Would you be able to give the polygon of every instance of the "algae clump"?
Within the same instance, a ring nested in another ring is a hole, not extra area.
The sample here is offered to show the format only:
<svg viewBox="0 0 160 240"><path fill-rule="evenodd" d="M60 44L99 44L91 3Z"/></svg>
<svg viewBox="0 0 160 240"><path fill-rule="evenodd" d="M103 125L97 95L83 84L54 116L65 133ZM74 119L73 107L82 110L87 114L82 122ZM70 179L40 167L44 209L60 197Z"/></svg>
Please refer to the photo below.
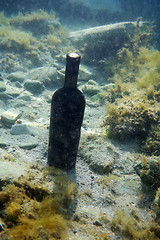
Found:
<svg viewBox="0 0 160 240"><path fill-rule="evenodd" d="M116 74L109 80L115 82L115 85L109 89L106 97L107 101L106 107L107 113L104 123L106 126L106 132L109 137L123 141L135 139L139 141L142 152L149 154L160 155L160 133L159 135L160 123L159 119L160 113L160 52L149 45L146 46L139 42L140 31L135 36L130 45L129 44L118 52L118 57L120 61L114 69Z"/></svg>
<svg viewBox="0 0 160 240"><path fill-rule="evenodd" d="M67 176L63 175L56 176L52 176L46 171L42 170L40 179L31 173L27 175L14 180L14 182L6 185L2 189L0 193L0 203L1 209L0 216L3 221L5 230L1 231L0 234L1 239L28 240L33 239L37 240L52 239L68 239L67 231L71 226L71 215L72 210L70 209L74 199L76 189L75 184L70 182Z"/></svg>

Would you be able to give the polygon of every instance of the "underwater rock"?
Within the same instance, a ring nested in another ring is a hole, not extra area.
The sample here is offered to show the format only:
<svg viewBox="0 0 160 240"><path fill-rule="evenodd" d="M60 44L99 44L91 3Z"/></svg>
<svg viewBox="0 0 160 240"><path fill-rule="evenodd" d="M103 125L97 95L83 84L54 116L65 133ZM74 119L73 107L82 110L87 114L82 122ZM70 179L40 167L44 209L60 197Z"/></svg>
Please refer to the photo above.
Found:
<svg viewBox="0 0 160 240"><path fill-rule="evenodd" d="M73 32L70 32L69 36L70 38L73 42L80 41L84 41L85 38L92 38L92 41L94 37L101 37L100 33L101 34L105 34L105 35L112 31L115 31L119 29L122 29L122 32L125 28L129 27L130 28L131 26L132 30L133 30L136 25L136 22L122 22L118 23L111 24L100 26L90 28L77 31Z"/></svg>
<svg viewBox="0 0 160 240"><path fill-rule="evenodd" d="M87 81L89 82L85 84L81 87L82 92L90 96L92 96L98 94L100 91L101 90L99 85L94 83L96 83L96 82L89 80L91 81Z"/></svg>
<svg viewBox="0 0 160 240"><path fill-rule="evenodd" d="M30 14L26 14L24 15L22 14L16 17L13 17L10 22L12 26L16 27L15 28L19 27L17 28L21 27L23 30L32 32L34 36L38 36L45 35L49 34L51 27L54 28L58 29L60 26L60 24L58 18L56 18L54 12L53 12L49 14L41 9L39 10Z"/></svg>
<svg viewBox="0 0 160 240"><path fill-rule="evenodd" d="M26 74L22 72L17 71L17 72L10 73L7 78L8 79L12 81L10 82L16 82L16 81L21 83L25 80L26 76Z"/></svg>
<svg viewBox="0 0 160 240"><path fill-rule="evenodd" d="M160 123L157 123L152 126L150 131L148 135L146 140L144 141L144 145L142 147L142 151L150 155L151 155L159 156L160 154Z"/></svg>
<svg viewBox="0 0 160 240"><path fill-rule="evenodd" d="M157 189L159 190L157 190L155 198L152 204L152 207L153 209L156 213L157 220L160 216L160 188Z"/></svg>
<svg viewBox="0 0 160 240"><path fill-rule="evenodd" d="M121 23L117 23L106 25L90 28L72 32L71 31L69 37L74 46L80 49L82 49L83 53L83 59L86 63L90 63L95 61L99 59L100 60L107 57L112 55L126 43L127 43L130 38L129 39L129 34L133 34L134 31L136 26L136 22L119 22Z"/></svg>
<svg viewBox="0 0 160 240"><path fill-rule="evenodd" d="M44 91L44 87L42 83L40 81L36 80L26 80L24 83L24 88L29 91L33 93L34 94L40 94Z"/></svg>
<svg viewBox="0 0 160 240"><path fill-rule="evenodd" d="M112 187L113 191L116 192L117 196L118 194L120 195L127 194L131 195L140 193L141 189L141 179L135 174L130 174L128 175L122 175L121 178L120 176L116 182Z"/></svg>
<svg viewBox="0 0 160 240"><path fill-rule="evenodd" d="M15 124L17 125L12 125L11 132L12 135L32 135L32 133L28 127L27 124Z"/></svg>
<svg viewBox="0 0 160 240"><path fill-rule="evenodd" d="M18 146L23 149L30 150L38 146L38 142L34 140L29 139L29 142L27 143L23 143Z"/></svg>
<svg viewBox="0 0 160 240"><path fill-rule="evenodd" d="M93 78L93 73L84 65L80 65L79 74L78 79L81 81L87 81L92 78Z"/></svg>
<svg viewBox="0 0 160 240"><path fill-rule="evenodd" d="M8 86L7 85L6 93L10 96L14 98L15 97L19 96L20 94L23 90L16 87Z"/></svg>
<svg viewBox="0 0 160 240"><path fill-rule="evenodd" d="M6 111L8 112L3 112L1 116L1 120L4 125L9 126L13 125L22 114L23 113L18 112L20 113L15 113L15 110L14 112L10 111Z"/></svg>
<svg viewBox="0 0 160 240"><path fill-rule="evenodd" d="M7 144L6 140L2 137L0 137L0 148L6 148L8 144Z"/></svg>
<svg viewBox="0 0 160 240"><path fill-rule="evenodd" d="M31 101L32 97L32 94L30 92L26 91L22 92L18 97L18 99L21 99L25 101Z"/></svg>
<svg viewBox="0 0 160 240"><path fill-rule="evenodd" d="M101 162L99 158L98 161L92 161L89 166L90 166L91 169L96 172L100 174L108 174L112 172L113 168L113 163L112 161L108 161L106 164L103 160Z"/></svg>
<svg viewBox="0 0 160 240"><path fill-rule="evenodd" d="M115 83L110 83L105 85L101 88L106 91L107 91L115 86Z"/></svg>
<svg viewBox="0 0 160 240"><path fill-rule="evenodd" d="M1 92L0 95L0 99L5 100L13 99L14 98L5 92Z"/></svg>
<svg viewBox="0 0 160 240"><path fill-rule="evenodd" d="M6 86L5 83L0 81L0 92L4 92L6 90Z"/></svg>
<svg viewBox="0 0 160 240"><path fill-rule="evenodd" d="M155 188L156 188L160 187L160 167L159 169L160 163L160 159L155 157L144 157L143 161L135 166L135 169L137 173L140 177L143 183L144 183Z"/></svg>
<svg viewBox="0 0 160 240"><path fill-rule="evenodd" d="M34 69L29 72L28 77L29 79L38 80L42 83L47 87L51 87L56 86L56 88L59 84L58 80L57 79L57 69L54 67L42 67Z"/></svg>
<svg viewBox="0 0 160 240"><path fill-rule="evenodd" d="M118 158L119 156L117 152L109 146L111 145L109 144L104 142L102 145L100 141L94 133L93 137L92 135L88 136L88 140L83 142L82 138L81 140L82 142L79 150L79 154L81 158L89 164L90 169L97 173L102 174L106 174L110 173L114 170L115 158ZM99 148L100 150L100 151L98 150Z"/></svg>

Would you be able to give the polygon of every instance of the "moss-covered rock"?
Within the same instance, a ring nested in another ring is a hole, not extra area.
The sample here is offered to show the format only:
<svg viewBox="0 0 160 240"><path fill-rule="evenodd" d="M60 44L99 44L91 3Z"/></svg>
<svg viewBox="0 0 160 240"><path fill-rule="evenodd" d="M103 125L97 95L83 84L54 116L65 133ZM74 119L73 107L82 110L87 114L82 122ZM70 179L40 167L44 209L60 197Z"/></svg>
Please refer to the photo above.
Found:
<svg viewBox="0 0 160 240"><path fill-rule="evenodd" d="M131 139L137 137L141 140L143 140L147 137L152 125L154 124L158 124L159 116L160 112L157 108L157 102L152 101L152 106L150 105L151 103L147 98L143 96L143 92L138 92L130 96L126 96L120 99L120 98L117 99L114 104L107 104L107 115L105 121L106 125L108 125L108 132L109 136L115 139L121 140L123 141L127 139Z"/></svg>
<svg viewBox="0 0 160 240"><path fill-rule="evenodd" d="M44 87L42 83L40 81L36 80L31 80L29 79L25 81L24 84L24 88L29 91L33 93L34 94L39 94L43 92L44 91Z"/></svg>
<svg viewBox="0 0 160 240"><path fill-rule="evenodd" d="M144 183L155 188L156 188L160 187L160 159L155 157L150 157L146 158L144 157L141 163L137 164L135 167L137 173L140 177L143 183Z"/></svg>
<svg viewBox="0 0 160 240"><path fill-rule="evenodd" d="M143 42L141 40L142 34L141 30L135 34L133 39L131 40L132 44L121 49L118 54L119 62L114 68L115 73L112 79L115 83L113 87L109 89L106 98L108 100L107 105L107 115L105 121L108 136L117 140L124 141L128 139L132 139L137 138L140 142L142 151L148 154L160 155L160 129L159 125L160 107L160 52L157 50L149 47L143 46Z"/></svg>

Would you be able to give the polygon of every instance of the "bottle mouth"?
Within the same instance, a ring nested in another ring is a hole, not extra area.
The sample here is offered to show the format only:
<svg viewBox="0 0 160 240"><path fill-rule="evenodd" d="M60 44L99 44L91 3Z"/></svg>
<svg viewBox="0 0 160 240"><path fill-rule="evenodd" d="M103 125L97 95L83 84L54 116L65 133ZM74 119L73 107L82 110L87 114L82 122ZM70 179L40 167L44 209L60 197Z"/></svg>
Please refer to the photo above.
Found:
<svg viewBox="0 0 160 240"><path fill-rule="evenodd" d="M69 53L68 56L72 58L79 58L81 56L77 53L71 52L73 53Z"/></svg>

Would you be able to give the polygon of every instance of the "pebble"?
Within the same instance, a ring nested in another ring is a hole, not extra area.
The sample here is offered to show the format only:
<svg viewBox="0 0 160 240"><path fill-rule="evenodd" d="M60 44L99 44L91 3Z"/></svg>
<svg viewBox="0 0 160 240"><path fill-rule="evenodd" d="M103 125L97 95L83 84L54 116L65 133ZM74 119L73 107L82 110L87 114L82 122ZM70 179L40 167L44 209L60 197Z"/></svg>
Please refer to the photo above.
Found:
<svg viewBox="0 0 160 240"><path fill-rule="evenodd" d="M0 99L5 100L13 99L13 97L5 92L0 92Z"/></svg>
<svg viewBox="0 0 160 240"><path fill-rule="evenodd" d="M19 147L23 149L30 150L38 146L38 143L34 141L33 142L25 143L20 144Z"/></svg>
<svg viewBox="0 0 160 240"><path fill-rule="evenodd" d="M7 111L9 112L3 112L1 116L1 118L2 122L6 125L11 125L15 123L18 118L20 118L21 114L19 111L19 113L15 113L11 112Z"/></svg>
<svg viewBox="0 0 160 240"><path fill-rule="evenodd" d="M8 86L6 92L7 94L14 98L15 97L19 96L22 91L21 89L20 91L20 89L16 87Z"/></svg>
<svg viewBox="0 0 160 240"><path fill-rule="evenodd" d="M8 75L7 79L11 80L11 82L20 82L20 83L24 81L26 77L26 74L23 72L16 71L18 72L14 72Z"/></svg>
<svg viewBox="0 0 160 240"><path fill-rule="evenodd" d="M32 94L30 92L26 91L25 91L19 95L18 98L19 99L21 99L25 101L31 101L32 97Z"/></svg>
<svg viewBox="0 0 160 240"><path fill-rule="evenodd" d="M27 125L28 124L15 124L17 125L12 125L11 132L12 135L31 135L32 134L30 130Z"/></svg>
<svg viewBox="0 0 160 240"><path fill-rule="evenodd" d="M42 67L34 69L29 72L28 77L29 78L33 80L38 80L47 87L56 86L58 85L57 76L57 69L54 67Z"/></svg>
<svg viewBox="0 0 160 240"><path fill-rule="evenodd" d="M96 94L100 92L100 87L97 85L91 85L87 83L88 84L84 84L81 88L81 89L83 92L84 93L90 96L96 95Z"/></svg>
<svg viewBox="0 0 160 240"><path fill-rule="evenodd" d="M0 92L4 92L6 90L6 86L5 83L0 81Z"/></svg>
<svg viewBox="0 0 160 240"><path fill-rule="evenodd" d="M86 68L86 66L82 65L80 65L79 74L78 79L82 81L87 81L93 77L93 75L91 71Z"/></svg>
<svg viewBox="0 0 160 240"><path fill-rule="evenodd" d="M40 94L44 91L44 87L42 83L40 81L36 80L26 80L24 83L24 88L34 94Z"/></svg>

